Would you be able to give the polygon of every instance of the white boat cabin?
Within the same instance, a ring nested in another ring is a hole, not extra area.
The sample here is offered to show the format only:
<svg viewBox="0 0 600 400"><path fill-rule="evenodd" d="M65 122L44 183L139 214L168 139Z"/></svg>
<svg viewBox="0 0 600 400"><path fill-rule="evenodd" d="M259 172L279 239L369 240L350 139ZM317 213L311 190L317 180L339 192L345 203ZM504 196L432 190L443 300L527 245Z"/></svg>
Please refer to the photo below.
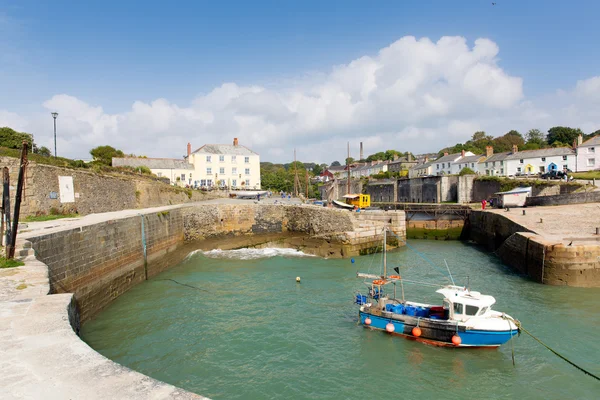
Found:
<svg viewBox="0 0 600 400"><path fill-rule="evenodd" d="M447 286L436 291L444 296L444 308L449 309L449 319L463 322L473 317L479 316L483 316L491 310L491 307L496 301L494 297L487 295L483 295L479 292L469 290L463 287L453 286Z"/></svg>

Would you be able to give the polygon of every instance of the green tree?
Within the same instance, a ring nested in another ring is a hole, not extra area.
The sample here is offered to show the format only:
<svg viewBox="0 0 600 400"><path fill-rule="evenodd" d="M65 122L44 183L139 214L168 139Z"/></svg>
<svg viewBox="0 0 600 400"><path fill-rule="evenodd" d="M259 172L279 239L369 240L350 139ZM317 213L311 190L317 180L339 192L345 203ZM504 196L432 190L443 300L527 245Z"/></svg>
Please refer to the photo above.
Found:
<svg viewBox="0 0 600 400"><path fill-rule="evenodd" d="M385 154L385 160L393 160L395 155L399 157L403 156L403 153L400 152L395 150L386 150L384 154Z"/></svg>
<svg viewBox="0 0 600 400"><path fill-rule="evenodd" d="M467 175L471 175L476 174L473 170L467 167L464 167L459 173L460 176Z"/></svg>
<svg viewBox="0 0 600 400"><path fill-rule="evenodd" d="M380 160L384 160L386 159L386 155L385 152L379 152L368 156L366 160L368 162Z"/></svg>
<svg viewBox="0 0 600 400"><path fill-rule="evenodd" d="M26 141L28 144L29 151L32 151L34 144L32 135L27 133L18 132L8 127L0 127L0 146L15 149L21 149L23 141Z"/></svg>
<svg viewBox="0 0 600 400"><path fill-rule="evenodd" d="M339 161L336 161L332 162L330 166L341 166L340 162Z"/></svg>
<svg viewBox="0 0 600 400"><path fill-rule="evenodd" d="M317 164L315 164L315 165L312 170L312 171L315 176L320 175L323 171L323 167L321 165Z"/></svg>
<svg viewBox="0 0 600 400"><path fill-rule="evenodd" d="M518 145L521 149L525 142L522 136L517 130L512 130L504 135L493 139L492 141L495 151L500 152L512 151L513 145Z"/></svg>
<svg viewBox="0 0 600 400"><path fill-rule="evenodd" d="M526 140L526 144L536 144L540 146L540 147L546 144L544 134L538 129L530 129L526 134L525 136Z"/></svg>
<svg viewBox="0 0 600 400"><path fill-rule="evenodd" d="M37 150L37 154L41 156L48 157L49 157L52 155L50 149L44 146L43 146Z"/></svg>
<svg viewBox="0 0 600 400"><path fill-rule="evenodd" d="M553 127L548 130L548 134L546 138L548 144L554 147L559 147L554 145L556 142L560 142L566 146L571 146L574 141L580 134L583 135L583 132L578 128L574 128L558 126L557 127Z"/></svg>
<svg viewBox="0 0 600 400"><path fill-rule="evenodd" d="M90 149L90 153L96 162L105 165L112 166L112 157L124 157L124 153L120 150L118 150L112 147L113 146L99 146L91 150Z"/></svg>
<svg viewBox="0 0 600 400"><path fill-rule="evenodd" d="M349 157L345 159L345 163L346 163L345 165L351 164L355 161L354 158L350 157Z"/></svg>

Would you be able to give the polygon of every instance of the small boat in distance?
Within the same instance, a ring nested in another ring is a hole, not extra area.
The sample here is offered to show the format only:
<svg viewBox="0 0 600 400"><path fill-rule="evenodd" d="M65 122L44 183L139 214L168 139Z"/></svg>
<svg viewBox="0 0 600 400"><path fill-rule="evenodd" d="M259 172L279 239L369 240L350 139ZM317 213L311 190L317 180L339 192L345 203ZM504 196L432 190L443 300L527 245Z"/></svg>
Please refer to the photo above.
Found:
<svg viewBox="0 0 600 400"><path fill-rule="evenodd" d="M368 289L367 294L357 293L354 302L360 306L359 319L363 326L384 331L434 345L453 347L497 347L505 343L518 334L519 330L512 317L491 309L495 301L494 297L473 291L468 288L454 285L435 285L422 282L403 280L399 274L399 268L394 268L396 275L387 275L387 267L386 244L387 228L384 228L383 237L383 275L378 275L361 273L357 273L358 278L364 278ZM437 287L436 293L444 296L440 306L404 300L404 282ZM397 284L400 284L401 298L396 298Z"/></svg>

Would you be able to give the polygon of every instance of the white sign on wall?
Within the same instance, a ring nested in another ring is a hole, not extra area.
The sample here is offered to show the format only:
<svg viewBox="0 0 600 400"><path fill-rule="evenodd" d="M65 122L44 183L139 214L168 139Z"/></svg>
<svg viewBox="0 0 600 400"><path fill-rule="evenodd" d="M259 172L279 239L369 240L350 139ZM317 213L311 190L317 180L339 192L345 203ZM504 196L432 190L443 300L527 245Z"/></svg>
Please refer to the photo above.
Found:
<svg viewBox="0 0 600 400"><path fill-rule="evenodd" d="M71 203L75 202L74 190L73 181L73 176L58 176L59 180L60 200L61 203Z"/></svg>

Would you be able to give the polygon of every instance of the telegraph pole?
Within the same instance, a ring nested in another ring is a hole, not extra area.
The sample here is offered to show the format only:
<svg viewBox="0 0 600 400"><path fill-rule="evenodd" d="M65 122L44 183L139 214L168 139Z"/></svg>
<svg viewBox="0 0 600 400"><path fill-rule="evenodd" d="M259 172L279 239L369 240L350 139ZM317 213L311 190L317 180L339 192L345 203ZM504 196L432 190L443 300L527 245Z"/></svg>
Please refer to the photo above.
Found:
<svg viewBox="0 0 600 400"><path fill-rule="evenodd" d="M56 119L58 115L58 113L56 112L52 112L51 114L54 120L54 154L55 158L57 157L57 153L56 138Z"/></svg>
<svg viewBox="0 0 600 400"><path fill-rule="evenodd" d="M347 194L350 194L350 165L349 160L350 156L349 143L348 141L347 157L346 161L347 171Z"/></svg>

